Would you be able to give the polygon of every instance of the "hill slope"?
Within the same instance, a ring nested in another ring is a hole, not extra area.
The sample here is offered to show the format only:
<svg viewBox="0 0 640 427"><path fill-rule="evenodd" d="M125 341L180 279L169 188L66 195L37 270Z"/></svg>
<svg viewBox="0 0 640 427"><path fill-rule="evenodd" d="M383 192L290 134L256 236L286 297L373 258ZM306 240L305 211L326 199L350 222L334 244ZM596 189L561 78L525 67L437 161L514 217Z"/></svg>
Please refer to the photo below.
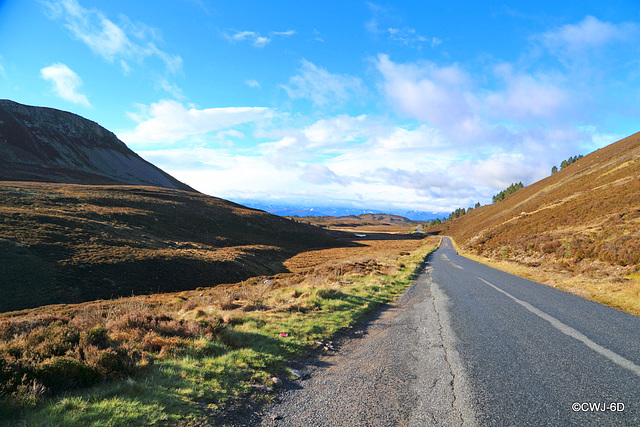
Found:
<svg viewBox="0 0 640 427"><path fill-rule="evenodd" d="M324 216L290 217L297 221L310 224L319 227L337 230L346 230L371 233L380 232L403 233L407 233L418 228L423 223L420 221L413 221L401 216L381 213L376 214L366 214L343 216Z"/></svg>
<svg viewBox="0 0 640 427"><path fill-rule="evenodd" d="M148 185L194 191L192 189L142 158L132 151L111 132L91 121L71 113L48 108L27 106L8 100L0 100L0 180L13 180L89 184L115 184Z"/></svg>
<svg viewBox="0 0 640 427"><path fill-rule="evenodd" d="M435 228L453 236L462 248L482 255L514 261L530 266L545 265L576 273L590 274L595 276L612 275L619 279L639 269L640 260L640 132L594 152L547 178L523 188L500 202L473 210L468 214Z"/></svg>
<svg viewBox="0 0 640 427"><path fill-rule="evenodd" d="M222 283L232 283L252 277L287 271L282 262L299 252L320 247L335 247L345 245L318 229L220 199L193 192L142 186L94 186L48 183L12 182L0 181L0 312L56 303L69 303L136 294L185 290Z"/></svg>

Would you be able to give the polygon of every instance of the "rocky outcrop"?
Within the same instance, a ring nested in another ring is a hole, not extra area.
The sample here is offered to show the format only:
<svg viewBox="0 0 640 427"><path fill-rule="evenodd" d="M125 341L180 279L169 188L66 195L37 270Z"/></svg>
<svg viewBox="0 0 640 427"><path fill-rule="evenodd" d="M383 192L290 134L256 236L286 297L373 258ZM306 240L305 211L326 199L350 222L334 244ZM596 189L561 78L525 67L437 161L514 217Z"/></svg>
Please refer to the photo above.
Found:
<svg viewBox="0 0 640 427"><path fill-rule="evenodd" d="M190 187L143 159L131 150L111 132L96 123L71 113L50 108L27 106L8 100L0 100L0 180L11 181L32 181L83 184L116 184L145 185L193 191Z"/></svg>

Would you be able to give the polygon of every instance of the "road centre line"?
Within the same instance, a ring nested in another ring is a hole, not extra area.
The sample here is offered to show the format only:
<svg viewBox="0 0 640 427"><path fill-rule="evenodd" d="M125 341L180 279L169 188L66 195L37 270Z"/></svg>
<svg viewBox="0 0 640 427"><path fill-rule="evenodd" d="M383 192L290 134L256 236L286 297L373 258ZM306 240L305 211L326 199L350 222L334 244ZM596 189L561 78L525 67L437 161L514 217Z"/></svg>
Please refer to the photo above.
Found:
<svg viewBox="0 0 640 427"><path fill-rule="evenodd" d="M456 264L452 261L445 255L443 254L441 257L443 260L453 267L459 269L463 270L464 268Z"/></svg>
<svg viewBox="0 0 640 427"><path fill-rule="evenodd" d="M482 281L510 298L534 314L547 321L555 328L561 332L585 344L585 345L611 361L632 372L636 375L640 377L640 367L633 362L606 348L594 342L580 332L557 319L526 302L521 300L483 279L478 277Z"/></svg>

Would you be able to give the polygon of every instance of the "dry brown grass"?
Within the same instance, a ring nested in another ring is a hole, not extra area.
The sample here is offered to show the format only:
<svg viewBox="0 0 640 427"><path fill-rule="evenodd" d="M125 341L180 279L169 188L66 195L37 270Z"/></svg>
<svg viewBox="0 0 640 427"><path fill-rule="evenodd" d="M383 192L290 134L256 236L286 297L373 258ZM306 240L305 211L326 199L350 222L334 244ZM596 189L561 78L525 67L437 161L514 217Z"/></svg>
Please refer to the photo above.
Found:
<svg viewBox="0 0 640 427"><path fill-rule="evenodd" d="M425 243L420 237L402 235L398 236L382 234L374 234L368 235L366 239L360 239L353 241L360 246L326 249L303 252L288 259L284 264L292 272L306 271L313 267L323 264L339 263L346 259L351 260L360 258L393 257L398 257L402 253L412 251Z"/></svg>
<svg viewBox="0 0 640 427"><path fill-rule="evenodd" d="M637 276L625 277L620 277L619 271L613 271L609 274L605 273L606 269L602 267L596 269L598 274L573 273L551 266L530 266L522 263L480 256L469 252L465 253L461 252L464 256L473 260L509 273L541 283L608 305L633 314L640 315L640 280Z"/></svg>

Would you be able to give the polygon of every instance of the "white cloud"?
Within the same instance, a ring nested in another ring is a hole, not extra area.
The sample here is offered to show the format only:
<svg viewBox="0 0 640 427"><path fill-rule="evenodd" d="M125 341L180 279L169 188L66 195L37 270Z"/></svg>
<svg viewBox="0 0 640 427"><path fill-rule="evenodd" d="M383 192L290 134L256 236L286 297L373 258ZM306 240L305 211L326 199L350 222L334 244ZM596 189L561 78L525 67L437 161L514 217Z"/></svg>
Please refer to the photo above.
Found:
<svg viewBox="0 0 640 427"><path fill-rule="evenodd" d="M543 117L547 119L558 117L558 113L569 105L572 95L569 90L561 86L566 84L561 77L544 75L534 76L530 74L514 71L512 65L502 64L495 68L495 73L504 85L504 89L487 92L486 96L483 101L487 114L494 118L505 118L523 120L533 117Z"/></svg>
<svg viewBox="0 0 640 427"><path fill-rule="evenodd" d="M542 36L542 40L548 47L554 51L574 54L588 50L602 47L608 44L619 42L627 42L632 41L639 31L640 27L634 23L624 23L617 25L608 22L604 22L592 16L586 16L579 24L567 24L554 31L545 32Z"/></svg>
<svg viewBox="0 0 640 427"><path fill-rule="evenodd" d="M163 90L170 94L176 99L182 100L186 99L186 98L181 88L180 88L175 84L170 82L166 79L162 78L159 82L159 87Z"/></svg>
<svg viewBox="0 0 640 427"><path fill-rule="evenodd" d="M42 68L40 71L41 77L52 84L52 90L61 98L70 102L88 107L92 106L91 105L86 95L79 93L78 90L82 85L82 81L80 77L66 65L61 63L57 63L50 66Z"/></svg>
<svg viewBox="0 0 640 427"><path fill-rule="evenodd" d="M361 79L347 75L332 74L325 69L317 66L309 61L303 59L301 66L300 73L290 78L289 84L281 86L287 91L290 98L295 99L309 99L317 106L342 105L354 97L359 96L363 96L366 92L365 85Z"/></svg>
<svg viewBox="0 0 640 427"><path fill-rule="evenodd" d="M275 31L271 33L271 34L279 36L291 36L296 34L296 31L292 30L288 30L288 31L277 32Z"/></svg>
<svg viewBox="0 0 640 427"><path fill-rule="evenodd" d="M256 47L260 48L265 46L272 41L270 38L262 36L258 33L251 31L238 31L233 34L224 34L228 41L235 42L239 42L246 41Z"/></svg>
<svg viewBox="0 0 640 427"><path fill-rule="evenodd" d="M350 178L340 177L324 164L312 163L304 165L304 171L300 176L300 180L317 185L323 185L337 183L341 185L346 185L350 182Z"/></svg>
<svg viewBox="0 0 640 427"><path fill-rule="evenodd" d="M591 147L601 135L594 134L592 128L581 131L555 128L543 131L514 131L502 135L499 143L491 142L475 146L455 144L439 130L425 124L403 127L387 122L379 117L339 115L325 118L299 128L285 128L278 125L276 130L255 132L249 137L232 128L217 131L209 137L218 141L226 139L242 140L242 144L221 143L214 147L195 144L184 148L140 153L146 158L197 189L216 196L236 200L273 200L292 205L306 203L344 206L352 203L363 209L398 209L449 212L459 207L471 206L477 202L488 203L492 196L512 183L522 181L527 184L547 176L553 164L570 155L587 152L581 147ZM260 143L251 139L267 140Z"/></svg>
<svg viewBox="0 0 640 427"><path fill-rule="evenodd" d="M260 83L256 80L252 79L250 79L246 81L246 83L249 87L254 88L259 88L261 87Z"/></svg>
<svg viewBox="0 0 640 427"><path fill-rule="evenodd" d="M569 77L559 72L535 73L515 69L512 64L502 63L490 69L491 73L473 75L456 64L442 66L429 62L399 64L394 62L386 55L379 55L375 64L382 78L379 88L392 107L402 115L429 124L446 136L450 142L484 144L491 140L491 146L501 146L510 145L519 132L540 124L542 119L550 126L559 125L569 119L583 116L587 96L572 88ZM479 86L477 82L483 82L485 86Z"/></svg>
<svg viewBox="0 0 640 427"><path fill-rule="evenodd" d="M223 33L224 37L231 43L243 42L247 42L257 48L262 48L271 42L274 36L279 37L288 37L297 33L293 30L283 31L282 32L274 31L270 32L268 37L264 36L257 32L251 31L235 31Z"/></svg>
<svg viewBox="0 0 640 427"><path fill-rule="evenodd" d="M471 77L457 65L440 67L433 63L425 62L418 64L397 64L390 60L388 55L379 54L375 64L383 79L381 87L383 93L397 111L409 117L430 123L451 135L457 135L461 137L477 133L480 119L476 111L478 100L476 95L471 91L472 81Z"/></svg>
<svg viewBox="0 0 640 427"><path fill-rule="evenodd" d="M133 23L126 17L122 17L123 25L118 25L110 20L100 11L93 9L85 9L75 0L62 0L54 2L45 2L53 19L61 19L65 22L65 26L75 38L86 44L92 51L111 63L118 62L127 73L130 69L129 61L135 61L140 62L150 57L155 57L163 62L170 72L178 72L182 66L182 60L180 56L170 54L158 48L154 42L158 40L157 31L141 23Z"/></svg>
<svg viewBox="0 0 640 427"><path fill-rule="evenodd" d="M409 27L399 27L386 25L383 23L397 20L392 17L389 10L379 5L371 3L367 3L372 14L372 17L365 25L366 30L372 34L377 35L384 35L390 40L408 47L421 49L423 45L428 44L431 48L435 48L441 44L442 40L437 37L427 37L417 32L416 29Z"/></svg>
<svg viewBox="0 0 640 427"><path fill-rule="evenodd" d="M133 131L122 131L119 135L122 140L128 143L146 143L163 142L167 143L184 140L191 137L203 136L212 132L228 129L241 124L259 121L271 117L272 113L268 108L260 107L239 107L199 109L186 107L180 102L169 100L162 100L149 106L139 105L140 113L129 113L130 117L139 123Z"/></svg>

